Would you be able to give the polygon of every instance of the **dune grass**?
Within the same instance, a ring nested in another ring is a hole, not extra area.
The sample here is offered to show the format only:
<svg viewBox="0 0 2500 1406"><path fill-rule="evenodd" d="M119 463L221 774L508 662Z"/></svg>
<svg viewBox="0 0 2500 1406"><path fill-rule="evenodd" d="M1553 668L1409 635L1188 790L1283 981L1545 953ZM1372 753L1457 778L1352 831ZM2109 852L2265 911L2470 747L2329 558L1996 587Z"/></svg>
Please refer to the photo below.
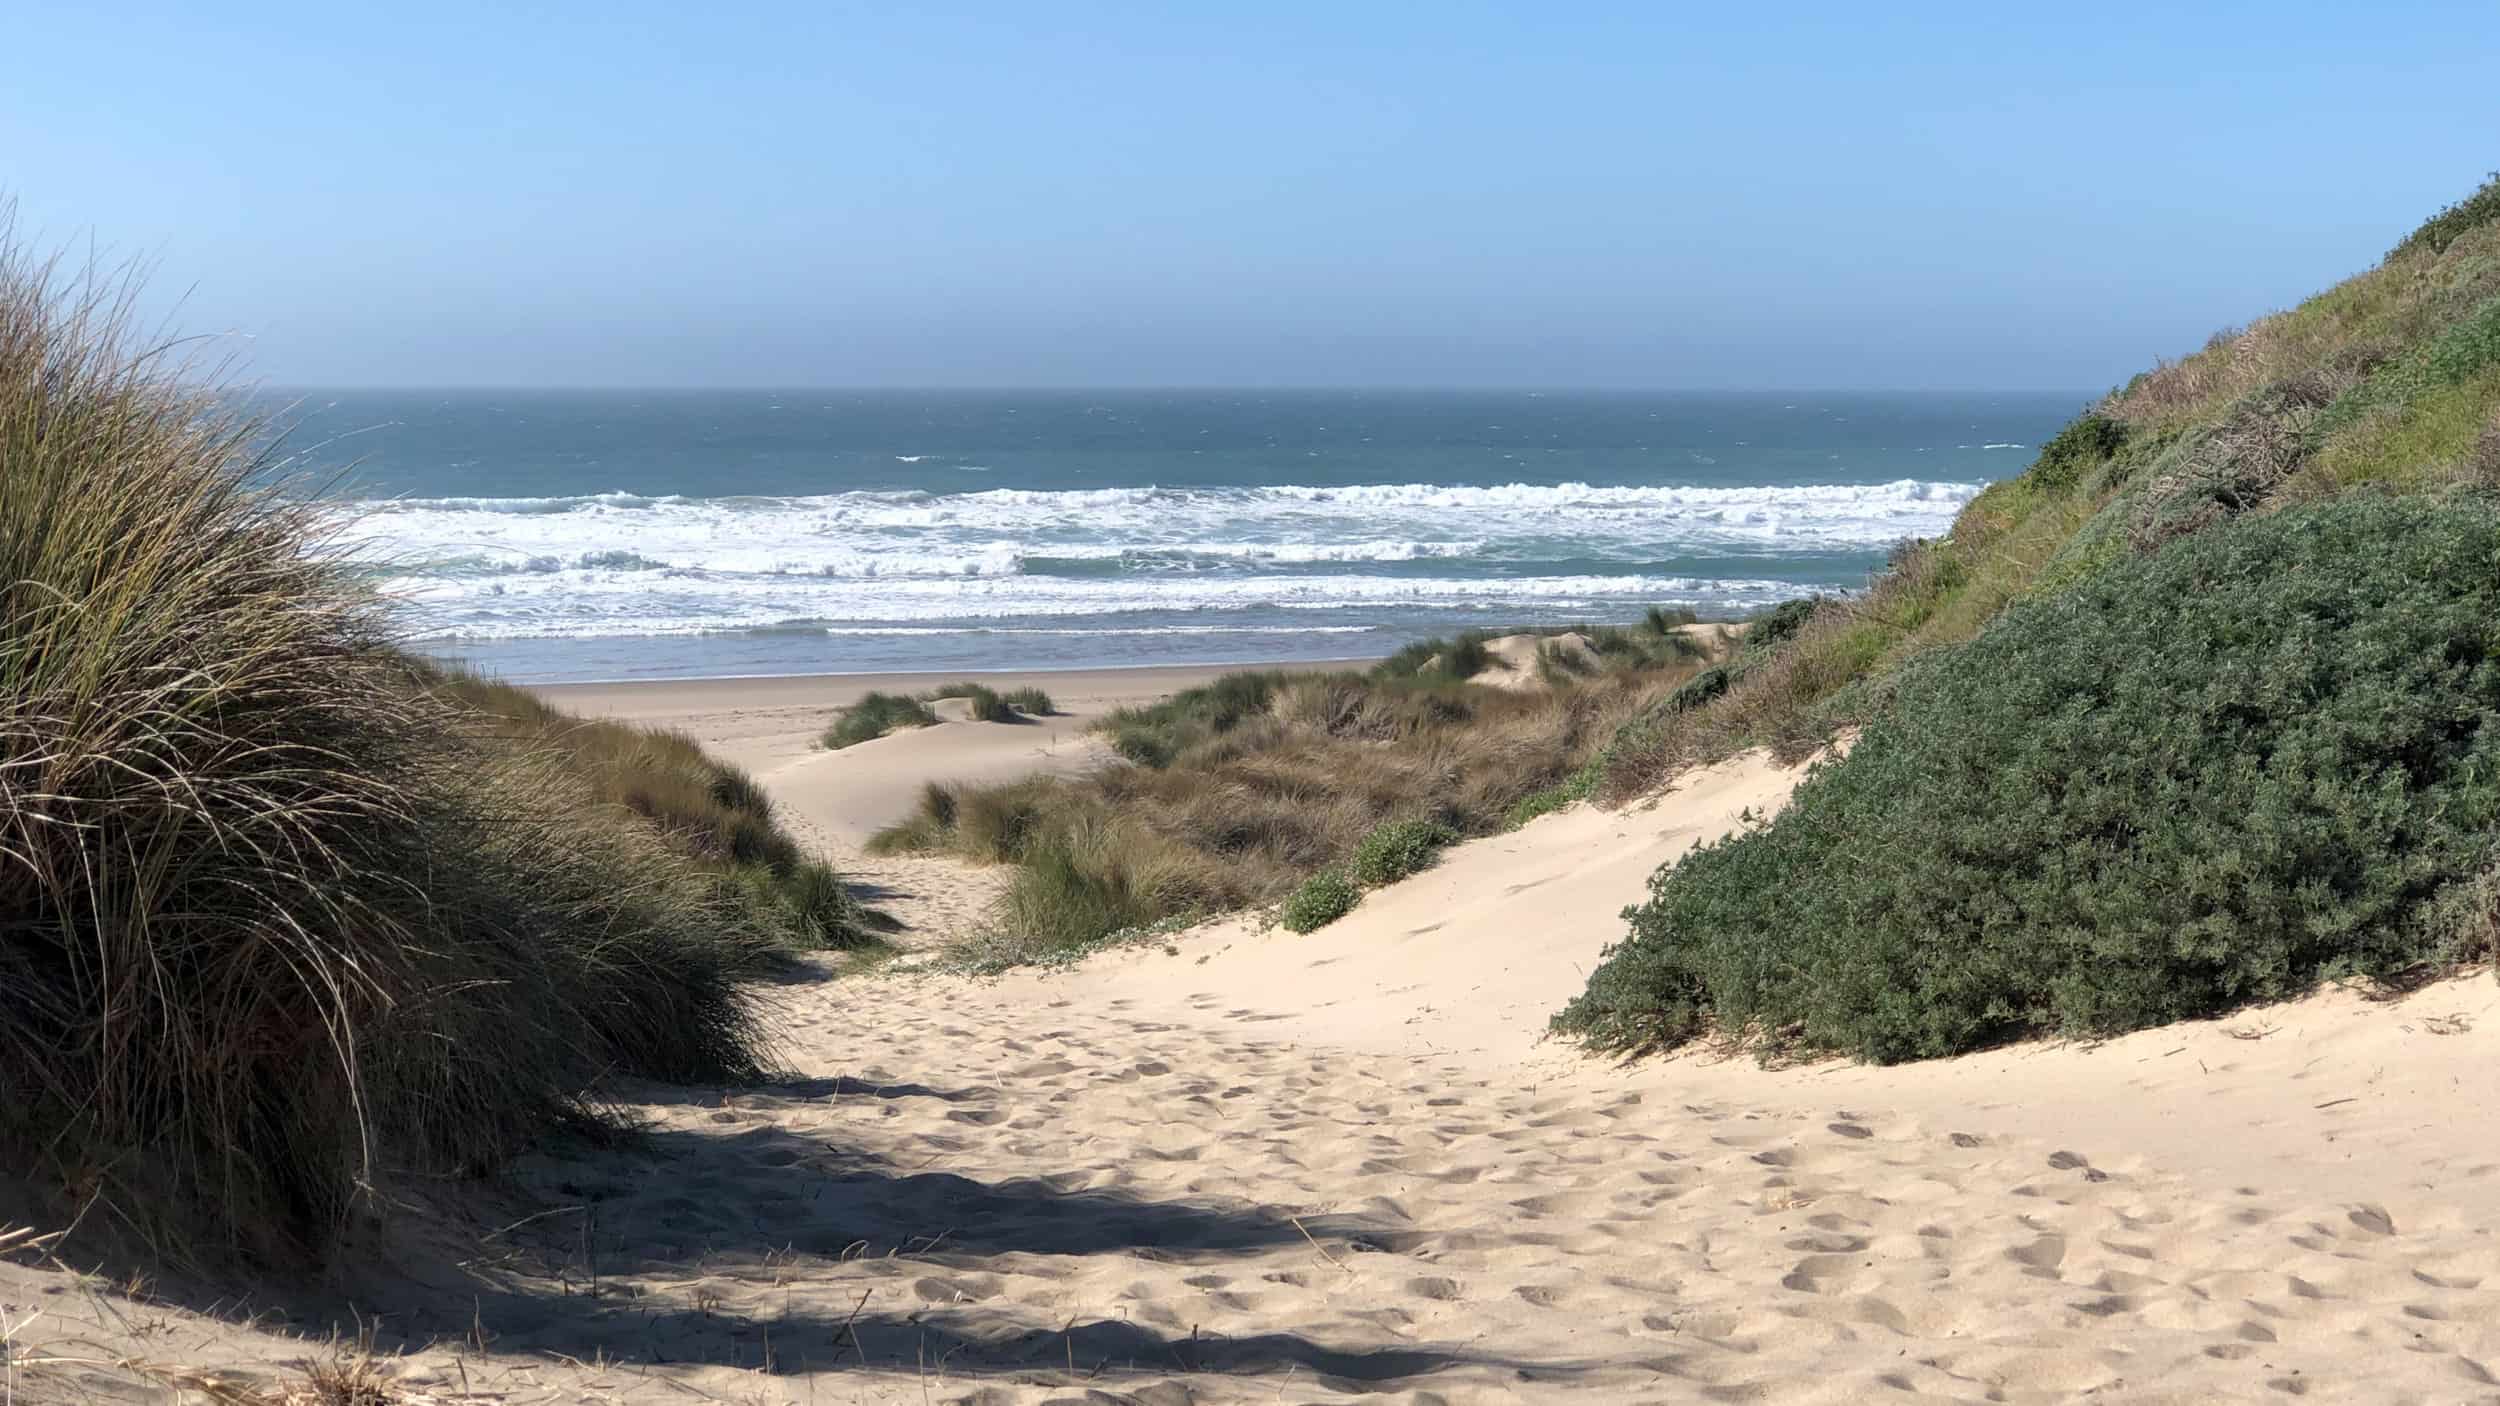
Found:
<svg viewBox="0 0 2500 1406"><path fill-rule="evenodd" d="M893 731L934 725L939 720L925 703L909 696L871 690L844 711L820 738L820 745L829 750L835 750L878 739Z"/></svg>
<svg viewBox="0 0 2500 1406"><path fill-rule="evenodd" d="M1052 716L1056 711L1049 694L1037 687L1025 686L1003 693L979 682L961 681L938 686L915 696L872 691L844 710L820 738L820 745L830 750L874 740L897 730L932 726L940 720L928 704L942 700L966 700L971 720L994 723L1018 723L1033 717Z"/></svg>
<svg viewBox="0 0 2500 1406"><path fill-rule="evenodd" d="M681 733L574 716L552 707L527 690L454 671L427 671L434 690L470 712L469 724L486 739L551 755L603 797L646 823L674 848L715 878L725 895L795 948L853 950L875 945L890 921L860 905L831 866L806 853L778 822L771 799L747 772L705 754L698 744Z"/></svg>
<svg viewBox="0 0 2500 1406"><path fill-rule="evenodd" d="M1003 696L1007 704L1019 712L1032 717L1046 717L1055 715L1058 711L1051 696L1039 687L1028 685L1009 690Z"/></svg>
<svg viewBox="0 0 2500 1406"><path fill-rule="evenodd" d="M781 936L726 897L714 873L601 792L557 750L500 740L389 645L374 598L334 560L317 507L258 486L284 469L262 457L269 438L183 367L125 333L125 295L0 250L0 1173L58 1193L62 1220L141 1236L165 1256L317 1254L357 1207L402 1175L463 1175L490 1168L550 1129L598 1122L602 1078L738 1079L762 1064L763 1028L743 981L781 960Z"/></svg>
<svg viewBox="0 0 2500 1406"><path fill-rule="evenodd" d="M872 852L940 852L1017 869L1005 900L979 944L985 963L1040 958L1096 944L1115 932L1149 929L1183 915L1231 911L1278 902L1319 872L1359 864L1381 881L1417 866L1449 839L1499 829L1522 799L1563 781L1640 708L1693 676L1703 665L1682 646L1653 643L1556 688L1515 691L1472 686L1435 669L1320 672L1244 671L1105 718L1099 726L1113 750L1132 764L1077 778L1040 777L993 787L930 786L917 813L871 838ZM1680 618L1666 632L1684 641Z"/></svg>

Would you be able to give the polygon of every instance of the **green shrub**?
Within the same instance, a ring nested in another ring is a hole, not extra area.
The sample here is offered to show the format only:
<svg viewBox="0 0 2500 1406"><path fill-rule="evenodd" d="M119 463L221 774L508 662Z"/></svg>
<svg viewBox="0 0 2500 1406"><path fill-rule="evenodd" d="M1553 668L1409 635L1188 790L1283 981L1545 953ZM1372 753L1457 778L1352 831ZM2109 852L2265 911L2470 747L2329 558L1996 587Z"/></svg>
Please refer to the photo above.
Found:
<svg viewBox="0 0 2500 1406"><path fill-rule="evenodd" d="M1708 1026L1883 1061L1939 1055L2034 1032L2105 1034L2294 994L2338 973L2383 974L2457 953L2427 913L2491 861L2500 818L2500 513L2485 500L2367 497L2236 520L2007 611L1979 637L1909 665L1846 761L1809 776L1775 824L1703 849L1658 875L1628 934L1556 1024L1611 1049L1674 1045Z"/></svg>
<svg viewBox="0 0 2500 1406"><path fill-rule="evenodd" d="M2087 472L2097 471L2107 464L2124 448L2128 433L2126 424L2089 410L2062 428L2041 450L2027 475L2046 488L2065 489L2082 480Z"/></svg>
<svg viewBox="0 0 2500 1406"><path fill-rule="evenodd" d="M1832 598L1817 595L1791 599L1777 604L1749 619L1738 650L1740 660L1758 658L1774 652L1791 640L1821 612L1838 604Z"/></svg>
<svg viewBox="0 0 2500 1406"><path fill-rule="evenodd" d="M1298 934L1307 933L1336 920L1352 910L1359 902L1360 892L1356 884L1342 872L1331 869L1314 874L1291 892L1281 905L1278 921L1287 930Z"/></svg>
<svg viewBox="0 0 2500 1406"><path fill-rule="evenodd" d="M1024 686L1007 692L1004 696L1006 702L1020 712L1033 717L1045 717L1054 715L1057 711L1050 695L1040 687Z"/></svg>
<svg viewBox="0 0 2500 1406"><path fill-rule="evenodd" d="M1407 820L1382 824L1363 837L1352 854L1351 865L1352 876L1367 888L1392 883L1430 866L1440 850L1461 838L1450 826L1434 820Z"/></svg>
<svg viewBox="0 0 2500 1406"><path fill-rule="evenodd" d="M907 696L871 691L845 710L821 738L821 745L827 749L839 749L880 738L893 730L934 725L939 719L922 701Z"/></svg>

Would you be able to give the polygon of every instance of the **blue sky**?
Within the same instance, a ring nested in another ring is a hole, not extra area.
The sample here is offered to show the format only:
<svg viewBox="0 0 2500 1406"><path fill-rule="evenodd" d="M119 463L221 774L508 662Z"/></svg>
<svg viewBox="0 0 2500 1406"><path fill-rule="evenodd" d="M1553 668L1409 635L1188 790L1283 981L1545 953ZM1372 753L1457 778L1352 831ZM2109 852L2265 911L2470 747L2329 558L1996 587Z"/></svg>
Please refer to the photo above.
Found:
<svg viewBox="0 0 2500 1406"><path fill-rule="evenodd" d="M0 86L0 187L18 197L20 236L149 257L155 300L187 329L226 334L264 381L338 385L1242 385L2094 388L2353 272L2500 162L2500 5L1687 5L1586 3L927 4L42 6L9 19L10 83Z"/></svg>

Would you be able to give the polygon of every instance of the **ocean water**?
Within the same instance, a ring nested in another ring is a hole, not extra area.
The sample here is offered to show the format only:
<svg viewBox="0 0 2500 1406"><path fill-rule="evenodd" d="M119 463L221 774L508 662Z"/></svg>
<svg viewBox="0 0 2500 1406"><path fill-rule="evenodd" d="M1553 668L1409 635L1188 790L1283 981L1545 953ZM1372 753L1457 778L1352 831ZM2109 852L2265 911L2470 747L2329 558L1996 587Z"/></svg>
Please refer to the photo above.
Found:
<svg viewBox="0 0 2500 1406"><path fill-rule="evenodd" d="M1628 620L1654 602L1724 618L1797 594L1858 587L1897 541L1940 532L1985 482L2014 473L2087 397L2077 394L1669 394L1250 392L307 392L288 393L296 468L336 478L344 543L381 583L413 648L526 681L1363 658L1424 635L1478 626Z"/></svg>

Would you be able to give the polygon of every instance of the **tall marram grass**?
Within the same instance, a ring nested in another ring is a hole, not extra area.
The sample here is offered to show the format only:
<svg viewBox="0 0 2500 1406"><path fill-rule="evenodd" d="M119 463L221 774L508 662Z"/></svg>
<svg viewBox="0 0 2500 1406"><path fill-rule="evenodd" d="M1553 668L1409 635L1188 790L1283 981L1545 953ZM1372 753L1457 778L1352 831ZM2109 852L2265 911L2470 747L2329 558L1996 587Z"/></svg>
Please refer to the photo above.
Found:
<svg viewBox="0 0 2500 1406"><path fill-rule="evenodd" d="M1501 829L1524 800L1565 782L1629 718L1697 673L1702 662L1663 648L1656 656L1553 687L1518 691L1472 685L1436 674L1240 672L1145 707L1116 710L1099 724L1110 746L1129 763L1077 777L1042 776L996 786L930 786L917 813L872 837L871 852L939 852L1018 869L980 946L984 961L1041 959L1190 915L1235 910L1282 899L1317 872L1362 861L1366 840L1388 831L1369 861L1375 883L1422 865L1427 852L1459 837Z"/></svg>
<svg viewBox="0 0 2500 1406"><path fill-rule="evenodd" d="M320 1250L361 1198L396 1172L463 1173L489 1167L547 1128L599 1116L588 1090L611 1071L677 1078L737 1077L758 1067L759 1021L740 985L777 946L688 859L546 752L499 743L388 646L374 602L328 551L317 508L266 488L265 433L129 333L120 291L27 257L0 232L0 1173L48 1186L92 1223L116 1220L169 1253L293 1255Z"/></svg>

